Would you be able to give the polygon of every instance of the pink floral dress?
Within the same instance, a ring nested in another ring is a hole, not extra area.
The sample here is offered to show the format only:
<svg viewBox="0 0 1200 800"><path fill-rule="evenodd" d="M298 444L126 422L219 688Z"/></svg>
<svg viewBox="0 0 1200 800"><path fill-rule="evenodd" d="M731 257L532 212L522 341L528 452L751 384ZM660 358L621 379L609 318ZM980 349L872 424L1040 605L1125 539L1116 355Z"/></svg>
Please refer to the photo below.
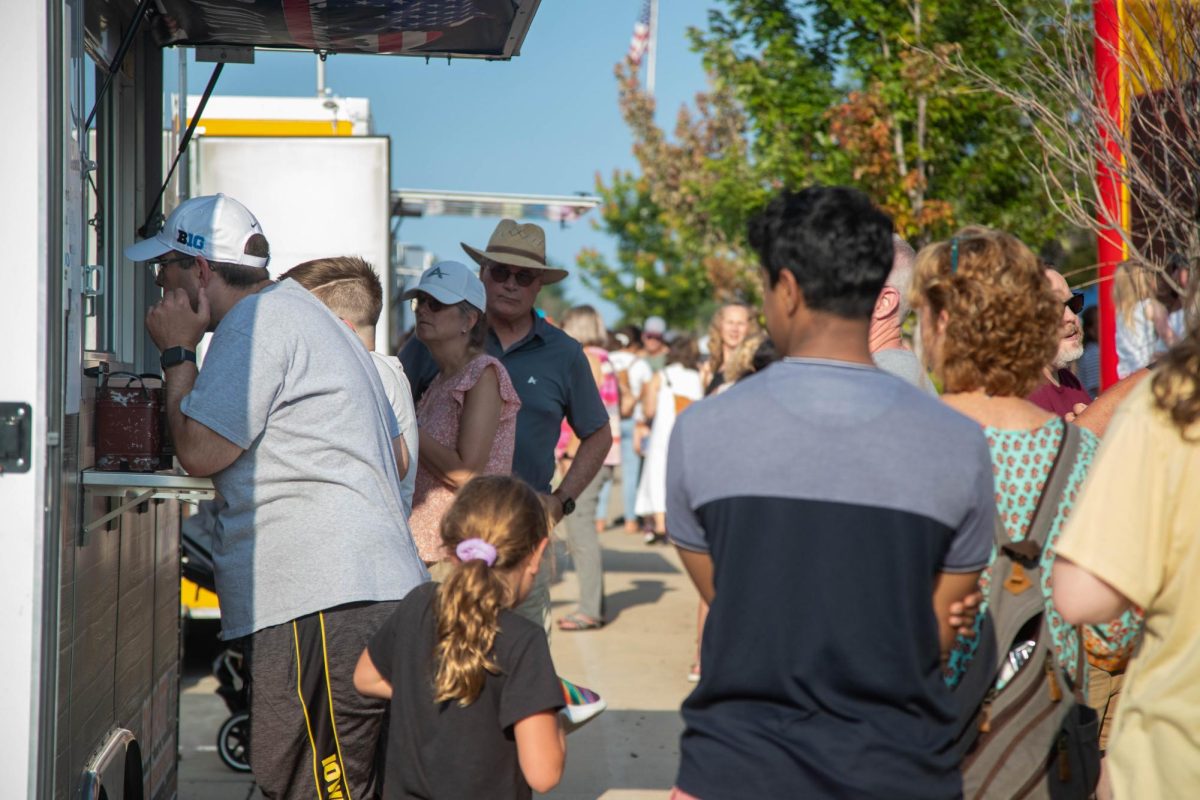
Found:
<svg viewBox="0 0 1200 800"><path fill-rule="evenodd" d="M448 377L438 374L422 397L417 409L418 428L444 446L455 449L457 445L465 395L479 380L485 369L492 366L496 369L502 403L499 425L483 474L511 474L515 442L516 419L521 403L503 363L491 356L479 355L457 373ZM454 499L455 491L433 472L419 465L415 480L412 514L409 523L420 557L428 563L446 559L440 536L441 519Z"/></svg>

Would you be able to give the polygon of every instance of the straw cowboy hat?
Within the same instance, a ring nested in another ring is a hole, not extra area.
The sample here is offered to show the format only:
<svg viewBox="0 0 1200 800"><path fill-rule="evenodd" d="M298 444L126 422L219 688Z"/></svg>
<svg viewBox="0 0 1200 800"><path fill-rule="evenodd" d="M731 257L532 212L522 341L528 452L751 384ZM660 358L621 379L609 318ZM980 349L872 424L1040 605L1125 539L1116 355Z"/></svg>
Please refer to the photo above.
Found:
<svg viewBox="0 0 1200 800"><path fill-rule="evenodd" d="M545 255L545 241L543 229L535 224L521 224L509 219L502 219L492 234L485 250L481 251L465 243L460 244L470 257L482 266L485 259L497 263L544 272L542 284L561 282L569 273L565 270L547 266Z"/></svg>

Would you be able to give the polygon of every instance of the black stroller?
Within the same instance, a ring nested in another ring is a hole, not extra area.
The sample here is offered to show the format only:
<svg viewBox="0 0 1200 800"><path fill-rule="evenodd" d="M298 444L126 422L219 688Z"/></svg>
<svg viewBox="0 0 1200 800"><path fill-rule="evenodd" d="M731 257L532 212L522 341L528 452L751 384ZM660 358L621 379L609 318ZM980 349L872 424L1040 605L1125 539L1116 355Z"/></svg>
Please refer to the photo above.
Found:
<svg viewBox="0 0 1200 800"><path fill-rule="evenodd" d="M250 738L248 690L244 672L244 657L239 647L233 645L224 649L213 662L212 671L218 682L217 694L225 701L231 715L220 727L217 737L217 752L223 763L233 770L240 772L250 772L249 752ZM216 510L213 503L207 501L200 504L198 512L183 523L181 534L182 575L203 588L215 592L214 568L212 558L210 526L215 516Z"/></svg>

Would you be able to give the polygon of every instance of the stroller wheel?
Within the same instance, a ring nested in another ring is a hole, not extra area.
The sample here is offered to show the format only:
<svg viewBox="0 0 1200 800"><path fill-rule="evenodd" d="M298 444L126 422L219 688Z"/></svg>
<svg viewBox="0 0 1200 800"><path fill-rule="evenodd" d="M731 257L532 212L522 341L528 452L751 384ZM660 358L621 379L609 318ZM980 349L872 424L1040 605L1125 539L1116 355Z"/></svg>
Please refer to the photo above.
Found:
<svg viewBox="0 0 1200 800"><path fill-rule="evenodd" d="M217 738L217 747L219 756L226 766L237 772L249 772L251 768L249 760L250 732L248 712L239 712L228 718L220 728Z"/></svg>

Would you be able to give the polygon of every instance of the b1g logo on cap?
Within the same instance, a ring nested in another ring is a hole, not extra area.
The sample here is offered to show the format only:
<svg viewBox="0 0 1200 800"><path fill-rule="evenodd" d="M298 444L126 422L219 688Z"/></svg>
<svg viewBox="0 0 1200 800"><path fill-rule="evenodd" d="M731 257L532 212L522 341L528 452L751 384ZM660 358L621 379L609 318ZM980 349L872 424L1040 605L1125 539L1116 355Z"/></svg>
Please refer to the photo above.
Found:
<svg viewBox="0 0 1200 800"><path fill-rule="evenodd" d="M197 249L203 249L205 242L205 237L201 235L191 234L181 229L177 231L177 242Z"/></svg>

